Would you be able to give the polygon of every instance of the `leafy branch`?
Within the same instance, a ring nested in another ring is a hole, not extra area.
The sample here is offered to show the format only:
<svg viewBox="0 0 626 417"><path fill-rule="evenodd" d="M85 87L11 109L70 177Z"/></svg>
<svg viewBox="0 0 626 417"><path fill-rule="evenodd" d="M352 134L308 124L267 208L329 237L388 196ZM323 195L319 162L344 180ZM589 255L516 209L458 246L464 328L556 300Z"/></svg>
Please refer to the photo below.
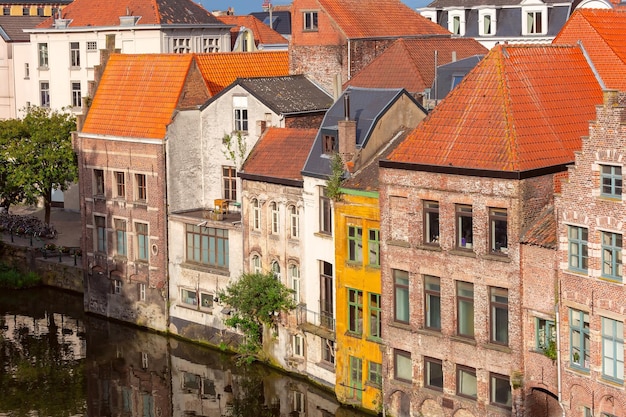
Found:
<svg viewBox="0 0 626 417"><path fill-rule="evenodd" d="M326 195L333 200L338 201L341 199L342 193L340 188L343 180L344 170L344 166L343 161L339 153L335 153L330 161L331 174L330 175L326 182Z"/></svg>
<svg viewBox="0 0 626 417"><path fill-rule="evenodd" d="M247 155L247 144L240 131L235 133L237 134L233 135L225 134L222 141L225 147L222 151L226 159L232 161L235 165L236 169L240 168Z"/></svg>

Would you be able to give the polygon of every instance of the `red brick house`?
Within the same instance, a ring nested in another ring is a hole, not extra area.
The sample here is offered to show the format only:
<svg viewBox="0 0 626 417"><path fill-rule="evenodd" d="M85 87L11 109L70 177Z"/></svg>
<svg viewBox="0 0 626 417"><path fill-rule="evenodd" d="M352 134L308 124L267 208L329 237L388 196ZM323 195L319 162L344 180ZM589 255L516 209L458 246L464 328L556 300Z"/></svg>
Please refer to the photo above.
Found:
<svg viewBox="0 0 626 417"><path fill-rule="evenodd" d="M526 367L526 351L530 348L524 334L526 324L534 322L525 304L521 244L523 233L539 219L543 210L553 202L554 176L564 172L580 145L580 136L585 134L594 105L601 102L601 88L580 47L496 46L440 105L381 164L380 175L382 300L388 300L383 306L383 337L386 342L383 385L384 403L393 415L458 416L495 416L524 415L524 399L534 392L525 382L540 378L541 367ZM544 381L543 389L557 397L556 380ZM543 311L547 300L539 299L536 308ZM545 367L557 367L547 359ZM545 286L553 288L553 278Z"/></svg>

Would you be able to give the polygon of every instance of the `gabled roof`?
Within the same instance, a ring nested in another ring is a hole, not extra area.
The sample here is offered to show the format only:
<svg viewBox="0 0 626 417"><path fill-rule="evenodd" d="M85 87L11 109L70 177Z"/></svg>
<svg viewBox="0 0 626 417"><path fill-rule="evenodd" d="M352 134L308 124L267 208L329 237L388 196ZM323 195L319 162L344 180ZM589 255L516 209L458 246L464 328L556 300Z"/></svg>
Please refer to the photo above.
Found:
<svg viewBox="0 0 626 417"><path fill-rule="evenodd" d="M427 8L467 8L465 9L481 6L492 6L496 7L503 6L509 6L520 5L524 0L435 0L428 4ZM571 0L542 0L545 4L562 3L571 3Z"/></svg>
<svg viewBox="0 0 626 417"><path fill-rule="evenodd" d="M626 90L626 9L611 10L597 9L580 9L575 11L552 43L557 44L575 44L580 41L590 57L602 80L608 88Z"/></svg>
<svg viewBox="0 0 626 417"><path fill-rule="evenodd" d="M178 102L193 59L193 54L146 54L142 55L122 54L113 54L109 59L82 129L84 133L143 138L164 138L166 130Z"/></svg>
<svg viewBox="0 0 626 417"><path fill-rule="evenodd" d="M318 0L319 4L348 39L391 37L411 36L433 34L450 35L449 31L422 16L414 10L398 0Z"/></svg>
<svg viewBox="0 0 626 417"><path fill-rule="evenodd" d="M242 16L225 15L216 17L225 24L230 25L234 25L234 27L230 29L231 37L236 38L240 32L240 28L243 27L250 29L253 33L256 46L263 45L287 45L289 41L279 33L263 23L255 17L250 15Z"/></svg>
<svg viewBox="0 0 626 417"><path fill-rule="evenodd" d="M456 53L456 60L479 54L487 54L487 49L473 39L465 38L428 38L426 39L399 39L351 79L346 85L369 88L404 88L410 92L421 92L432 86L435 72L435 51L437 51L437 66L452 62L452 53Z"/></svg>
<svg viewBox="0 0 626 417"><path fill-rule="evenodd" d="M278 51L266 52L260 51L258 52L226 53L219 53L201 54L197 55L197 60L198 66L206 82L211 95L215 95L235 81L238 78L261 77L282 76L289 74L288 51Z"/></svg>
<svg viewBox="0 0 626 417"><path fill-rule="evenodd" d="M32 29L46 19L45 17L31 16L0 16L0 38L4 39L5 42L28 42L31 36L27 33L23 32L23 29Z"/></svg>
<svg viewBox="0 0 626 417"><path fill-rule="evenodd" d="M325 130L337 130L338 122L344 119L344 96L349 95L350 107L349 119L356 121L356 150L361 149L366 145L376 123L392 104L396 102L401 96L408 93L403 89L369 89L354 87L348 87L327 112L322 123L302 172L310 176L324 178L330 174L330 156L323 153L322 141Z"/></svg>
<svg viewBox="0 0 626 417"><path fill-rule="evenodd" d="M284 36L291 36L291 15L290 11L276 11L276 7L275 5L272 14L273 25L271 27L273 29L279 33ZM269 27L269 12L254 12L250 14Z"/></svg>
<svg viewBox="0 0 626 417"><path fill-rule="evenodd" d="M262 137L258 141L243 165L242 170L239 174L242 178L262 180L266 181L270 179L296 181L302 182L301 171L316 135L318 129L276 128L268 128Z"/></svg>
<svg viewBox="0 0 626 417"><path fill-rule="evenodd" d="M69 28L92 26L96 27L120 25L120 17L129 15L140 17L137 23L138 26L145 25L168 25L172 24L205 25L215 25L224 26L221 22L199 4L191 0L110 0L106 1L88 0L75 0L62 10L62 18L71 20ZM39 29L48 28L54 28L54 15L38 26Z"/></svg>
<svg viewBox="0 0 626 417"><path fill-rule="evenodd" d="M303 75L292 75L290 76L264 77L252 78L242 78L237 80L228 88L223 90L220 95L236 86L240 86L246 90L273 111L277 114L287 115L297 113L304 113L326 111L333 103L333 98L317 85Z"/></svg>
<svg viewBox="0 0 626 417"><path fill-rule="evenodd" d="M404 164L434 166L440 169L461 168L516 173L571 163L574 159L574 151L581 149L581 136L587 134L589 120L595 119L595 106L602 102L602 91L580 48L569 46L525 46L497 45L431 113L387 159L397 165Z"/></svg>

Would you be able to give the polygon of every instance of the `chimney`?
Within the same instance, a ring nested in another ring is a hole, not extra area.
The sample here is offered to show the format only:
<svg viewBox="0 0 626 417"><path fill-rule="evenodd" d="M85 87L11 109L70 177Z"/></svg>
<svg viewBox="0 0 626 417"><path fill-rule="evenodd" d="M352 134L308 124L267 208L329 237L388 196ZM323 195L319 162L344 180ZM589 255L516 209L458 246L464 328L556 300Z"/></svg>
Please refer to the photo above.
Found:
<svg viewBox="0 0 626 417"><path fill-rule="evenodd" d="M256 123L257 136L261 136L265 131L267 127L267 122L264 120L257 120Z"/></svg>
<svg viewBox="0 0 626 417"><path fill-rule="evenodd" d="M456 62L457 60L457 55L456 51L452 51L452 55L451 62Z"/></svg>
<svg viewBox="0 0 626 417"><path fill-rule="evenodd" d="M333 77L333 98L335 101L340 97L342 89L342 80L340 72Z"/></svg>
<svg viewBox="0 0 626 417"><path fill-rule="evenodd" d="M352 161L356 153L356 121L350 119L350 98L347 92L344 96L344 119L339 121L338 122L338 131L339 153L346 166Z"/></svg>

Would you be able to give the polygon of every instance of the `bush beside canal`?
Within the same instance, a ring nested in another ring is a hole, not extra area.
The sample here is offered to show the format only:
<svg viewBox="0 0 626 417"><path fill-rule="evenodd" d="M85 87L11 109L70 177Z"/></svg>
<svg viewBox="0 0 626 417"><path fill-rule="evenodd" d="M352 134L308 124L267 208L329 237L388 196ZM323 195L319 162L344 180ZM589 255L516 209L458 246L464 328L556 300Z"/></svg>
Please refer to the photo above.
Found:
<svg viewBox="0 0 626 417"><path fill-rule="evenodd" d="M23 273L12 267L3 263L0 263L0 287L4 288L19 289L34 287L41 284L41 278L34 272Z"/></svg>

